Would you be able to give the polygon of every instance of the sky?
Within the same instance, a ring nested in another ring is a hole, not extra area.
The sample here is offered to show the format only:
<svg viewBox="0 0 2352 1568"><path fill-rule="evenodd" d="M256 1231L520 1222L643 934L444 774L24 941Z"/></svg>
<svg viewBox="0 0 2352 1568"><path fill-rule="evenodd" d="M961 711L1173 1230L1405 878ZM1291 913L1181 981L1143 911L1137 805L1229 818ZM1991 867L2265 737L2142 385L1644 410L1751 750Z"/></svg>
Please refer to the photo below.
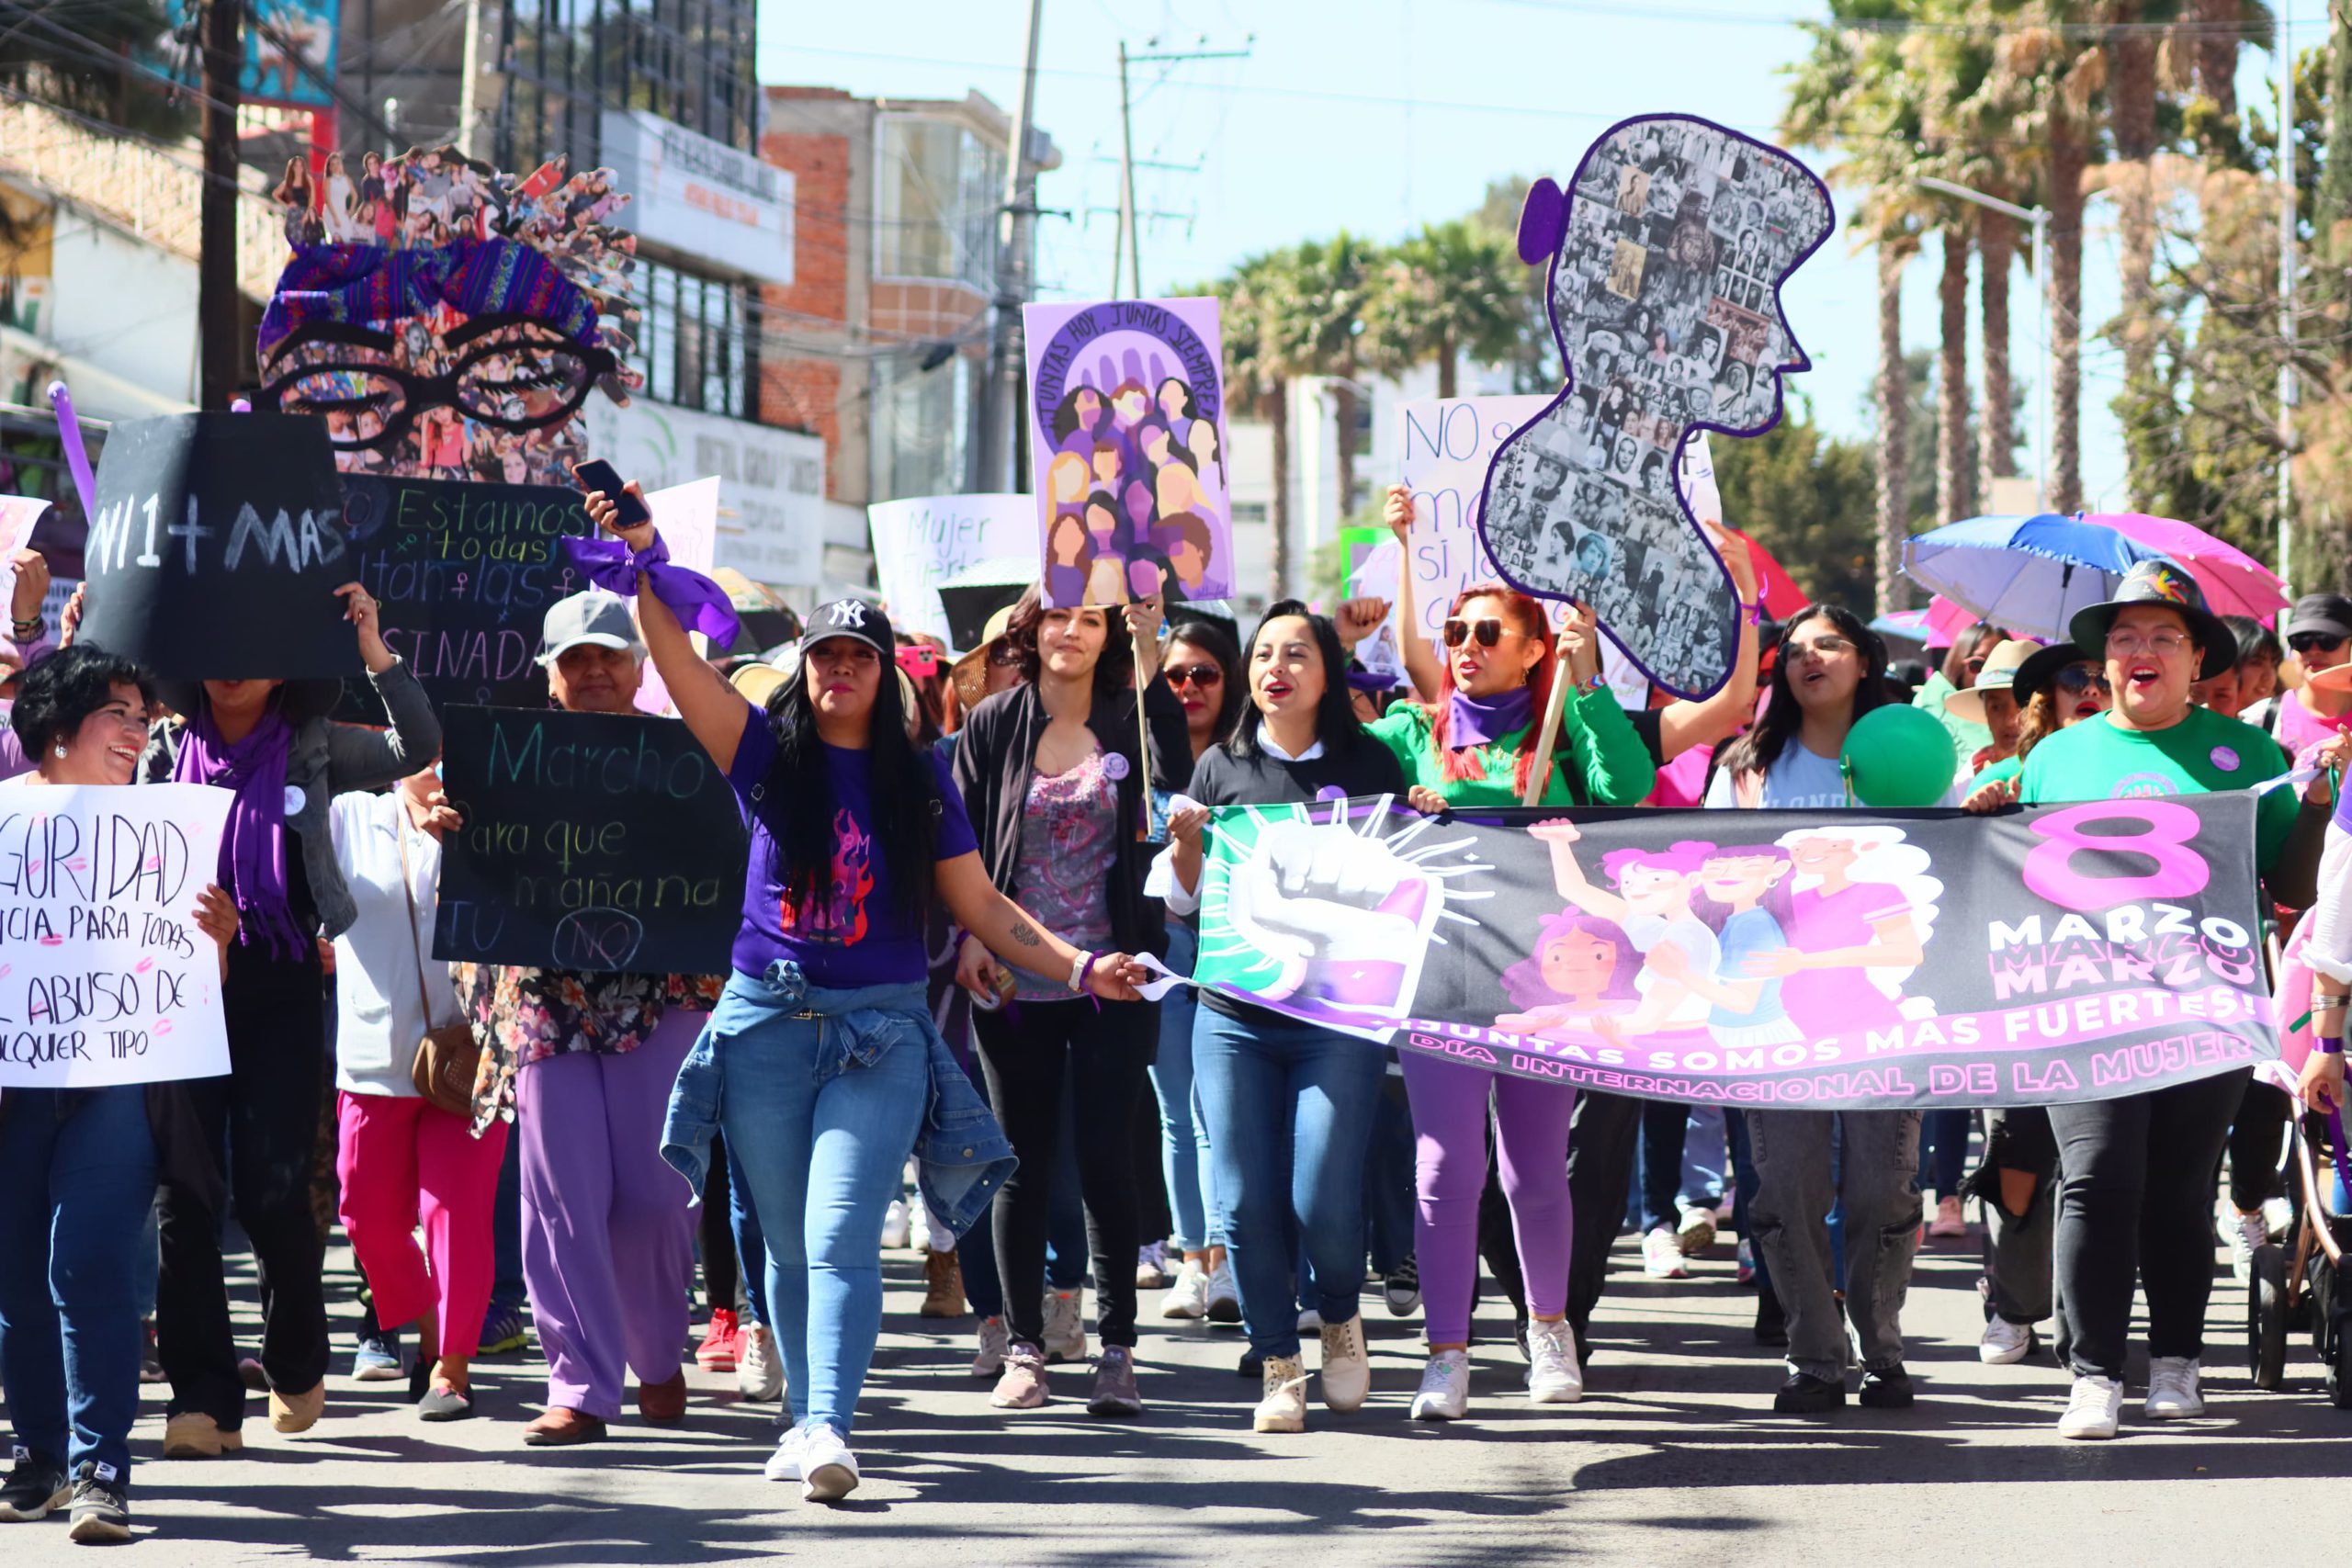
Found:
<svg viewBox="0 0 2352 1568"><path fill-rule="evenodd" d="M1781 71L1807 50L1798 20L1826 11L1820 0L1044 0L1035 120L1060 147L1063 166L1040 177L1039 204L1069 215L1040 219L1040 297L1081 299L1111 294L1120 144L1117 45L1136 54L1247 51L1245 57L1131 64L1135 152L1139 167L1136 202L1146 220L1141 270L1147 295L1176 291L1216 276L1249 254L1346 228L1385 241L1476 209L1490 181L1544 173L1565 180L1598 133L1629 115L1690 112L1770 141L1787 85ZM763 83L839 86L863 96L957 96L976 87L1010 111L1018 96L1025 0L894 0L883 8L762 0L758 66ZM1844 229L1854 194L1838 191L1839 231L1784 287L1785 314L1815 367L1788 383L1833 434L1866 436L1876 348L1874 257L1854 252ZM2109 402L2120 389L2120 353L2094 340L2084 344L2081 419L2086 506L2096 511L2122 505L2124 460ZM2085 323L2103 322L2118 308L2117 248L2110 209L2093 198L2084 248ZM2013 276L2011 357L2021 392L2041 380L2043 344L2033 284L2020 263ZM1903 335L1913 350L1937 343L1939 257L1931 243L1905 275ZM2245 51L2241 99L2264 102L2269 56ZM2036 472L2034 405L2027 400L2021 472ZM2322 37L2318 5L2307 0L2299 42ZM1981 369L1972 287L1971 379ZM1815 149L1798 152L1818 173L1832 160Z"/></svg>

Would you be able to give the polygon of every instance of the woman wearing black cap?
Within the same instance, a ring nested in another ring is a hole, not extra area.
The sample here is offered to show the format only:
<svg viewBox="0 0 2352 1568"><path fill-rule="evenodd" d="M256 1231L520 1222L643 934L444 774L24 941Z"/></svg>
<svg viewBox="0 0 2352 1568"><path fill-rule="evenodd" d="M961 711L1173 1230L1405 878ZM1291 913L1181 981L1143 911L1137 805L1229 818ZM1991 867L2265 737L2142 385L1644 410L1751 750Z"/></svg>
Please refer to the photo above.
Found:
<svg viewBox="0 0 2352 1568"><path fill-rule="evenodd" d="M905 724L889 623L877 604L852 597L819 607L801 637L799 665L763 709L752 705L698 656L676 616L640 571L637 599L647 645L684 721L732 783L752 827L741 922L726 991L678 1077L663 1136L663 1155L698 1190L714 1129L738 1159L767 1245L792 1421L766 1466L769 1479L802 1481L808 1500L837 1501L859 1483L847 1438L880 1326L879 1235L911 1151L933 1228L959 1234L1003 1179L1010 1151L936 1030L927 998L926 915L934 897L992 951L1077 994L1129 1003L1143 972L1125 953L1073 949L997 890L981 861L962 799L943 761L917 748ZM591 491L586 509L642 559L657 540L652 524L616 529L616 502Z"/></svg>
<svg viewBox="0 0 2352 1568"><path fill-rule="evenodd" d="M2062 1319L2075 1383L2057 1429L2063 1438L2108 1438L2117 1432L2134 1282L2148 1295L2150 1366L2146 1415L2155 1420L2202 1414L2199 1383L2205 1314L2211 1290L2211 1179L2248 1075L2241 1069L2114 1099L2049 1109L2062 1163L2055 1257ZM2078 648L2103 649L2113 709L2049 738L2034 749L2021 773L2017 797L2027 805L2243 789L2287 772L2288 758L2259 730L2190 702L2191 683L2235 662L2237 645L2183 568L2161 558L2133 566L2112 601L2079 611L2069 628ZM2306 907L2332 794L2324 776L2311 784L2300 807L2291 791L2271 790L2257 804L2256 863L2278 903Z"/></svg>
<svg viewBox="0 0 2352 1568"><path fill-rule="evenodd" d="M159 682L164 704L185 716L158 727L141 765L146 779L217 784L236 795L221 840L218 882L234 899L242 922L222 987L232 1072L191 1085L191 1096L255 1254L264 1319L260 1368L267 1380L272 1428L288 1434L309 1429L322 1413L329 1344L322 1282L322 1246L310 1195L327 1067L319 935L338 936L355 921L357 906L337 864L328 820L332 797L344 792L384 787L429 765L438 754L442 730L420 684L379 635L377 604L357 581L339 587L371 686L390 722L390 732L328 721L344 688L340 680ZM216 1204L187 1184L165 1180L160 1208L159 1356L173 1386L163 1450L167 1458L210 1457L239 1448L245 1392L232 1336Z"/></svg>

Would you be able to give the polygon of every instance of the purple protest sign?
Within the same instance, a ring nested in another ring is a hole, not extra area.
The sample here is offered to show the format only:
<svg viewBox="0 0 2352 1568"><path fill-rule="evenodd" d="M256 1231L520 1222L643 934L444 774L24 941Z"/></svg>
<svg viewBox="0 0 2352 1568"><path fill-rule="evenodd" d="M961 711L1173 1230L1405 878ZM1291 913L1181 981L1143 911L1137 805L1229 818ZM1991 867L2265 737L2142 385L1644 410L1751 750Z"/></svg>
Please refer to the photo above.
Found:
<svg viewBox="0 0 2352 1568"><path fill-rule="evenodd" d="M1172 600L1223 600L1235 589L1217 301L1208 297L1070 305L1032 304L1023 307L1032 397L1028 413L1047 605L1110 604L1163 591Z"/></svg>

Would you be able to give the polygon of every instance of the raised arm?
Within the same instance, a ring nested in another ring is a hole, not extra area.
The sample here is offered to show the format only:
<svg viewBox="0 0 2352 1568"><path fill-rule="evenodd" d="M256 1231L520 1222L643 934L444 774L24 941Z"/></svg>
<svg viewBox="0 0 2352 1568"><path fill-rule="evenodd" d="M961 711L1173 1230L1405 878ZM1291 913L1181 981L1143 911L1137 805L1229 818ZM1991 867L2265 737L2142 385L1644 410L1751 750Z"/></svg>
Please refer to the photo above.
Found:
<svg viewBox="0 0 2352 1568"><path fill-rule="evenodd" d="M1731 678L1714 694L1702 701L1675 701L1659 711L1660 751L1668 762L1695 747L1728 739L1752 720L1755 705L1758 653L1758 592L1753 563L1744 539L1726 534L1715 541L1733 580L1739 603L1740 626Z"/></svg>
<svg viewBox="0 0 2352 1568"><path fill-rule="evenodd" d="M388 731L336 723L327 732L327 786L331 795L354 790L372 790L424 769L439 755L443 736L440 723L413 671L382 641L378 624L379 607L359 583L352 582L334 591L346 602L345 617L354 623L359 649L370 682L387 714Z"/></svg>
<svg viewBox="0 0 2352 1568"><path fill-rule="evenodd" d="M1550 853L1556 890L1562 898L1590 914L1622 923L1630 916L1630 908L1623 898L1591 884L1574 855L1574 846L1581 838L1575 823L1563 819L1536 822L1527 829L1531 836L1544 843Z"/></svg>
<svg viewBox="0 0 2352 1568"><path fill-rule="evenodd" d="M1397 589L1398 621L1403 633L1402 653L1407 671L1420 701L1435 702L1441 685L1439 660L1418 621L1412 569L1410 533L1416 508L1410 489L1400 483L1390 486L1385 498L1385 519L1400 545Z"/></svg>
<svg viewBox="0 0 2352 1568"><path fill-rule="evenodd" d="M730 769L751 704L695 650L690 637L666 604L662 604L640 573L635 604L650 657L688 729L723 772ZM657 529L650 523L626 529L616 526L617 501L594 491L584 498L589 517L637 552L651 544ZM641 489L633 481L625 490L642 498Z"/></svg>

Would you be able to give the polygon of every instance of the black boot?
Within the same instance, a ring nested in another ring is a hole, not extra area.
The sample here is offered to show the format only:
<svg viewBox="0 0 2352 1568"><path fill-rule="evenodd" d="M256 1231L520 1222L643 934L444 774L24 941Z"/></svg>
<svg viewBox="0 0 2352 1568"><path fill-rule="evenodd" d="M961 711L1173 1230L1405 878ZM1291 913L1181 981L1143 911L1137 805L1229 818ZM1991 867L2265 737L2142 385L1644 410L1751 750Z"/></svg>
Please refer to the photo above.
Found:
<svg viewBox="0 0 2352 1568"><path fill-rule="evenodd" d="M1857 1401L1862 1407L1887 1410L1911 1408L1915 1402L1915 1390L1906 1371L1900 1364L1890 1368L1865 1371Z"/></svg>
<svg viewBox="0 0 2352 1568"><path fill-rule="evenodd" d="M1820 1415L1841 1410L1846 1405L1846 1391L1842 1381L1823 1380L1799 1371L1791 1374L1775 1395L1774 1412L1785 1414Z"/></svg>

